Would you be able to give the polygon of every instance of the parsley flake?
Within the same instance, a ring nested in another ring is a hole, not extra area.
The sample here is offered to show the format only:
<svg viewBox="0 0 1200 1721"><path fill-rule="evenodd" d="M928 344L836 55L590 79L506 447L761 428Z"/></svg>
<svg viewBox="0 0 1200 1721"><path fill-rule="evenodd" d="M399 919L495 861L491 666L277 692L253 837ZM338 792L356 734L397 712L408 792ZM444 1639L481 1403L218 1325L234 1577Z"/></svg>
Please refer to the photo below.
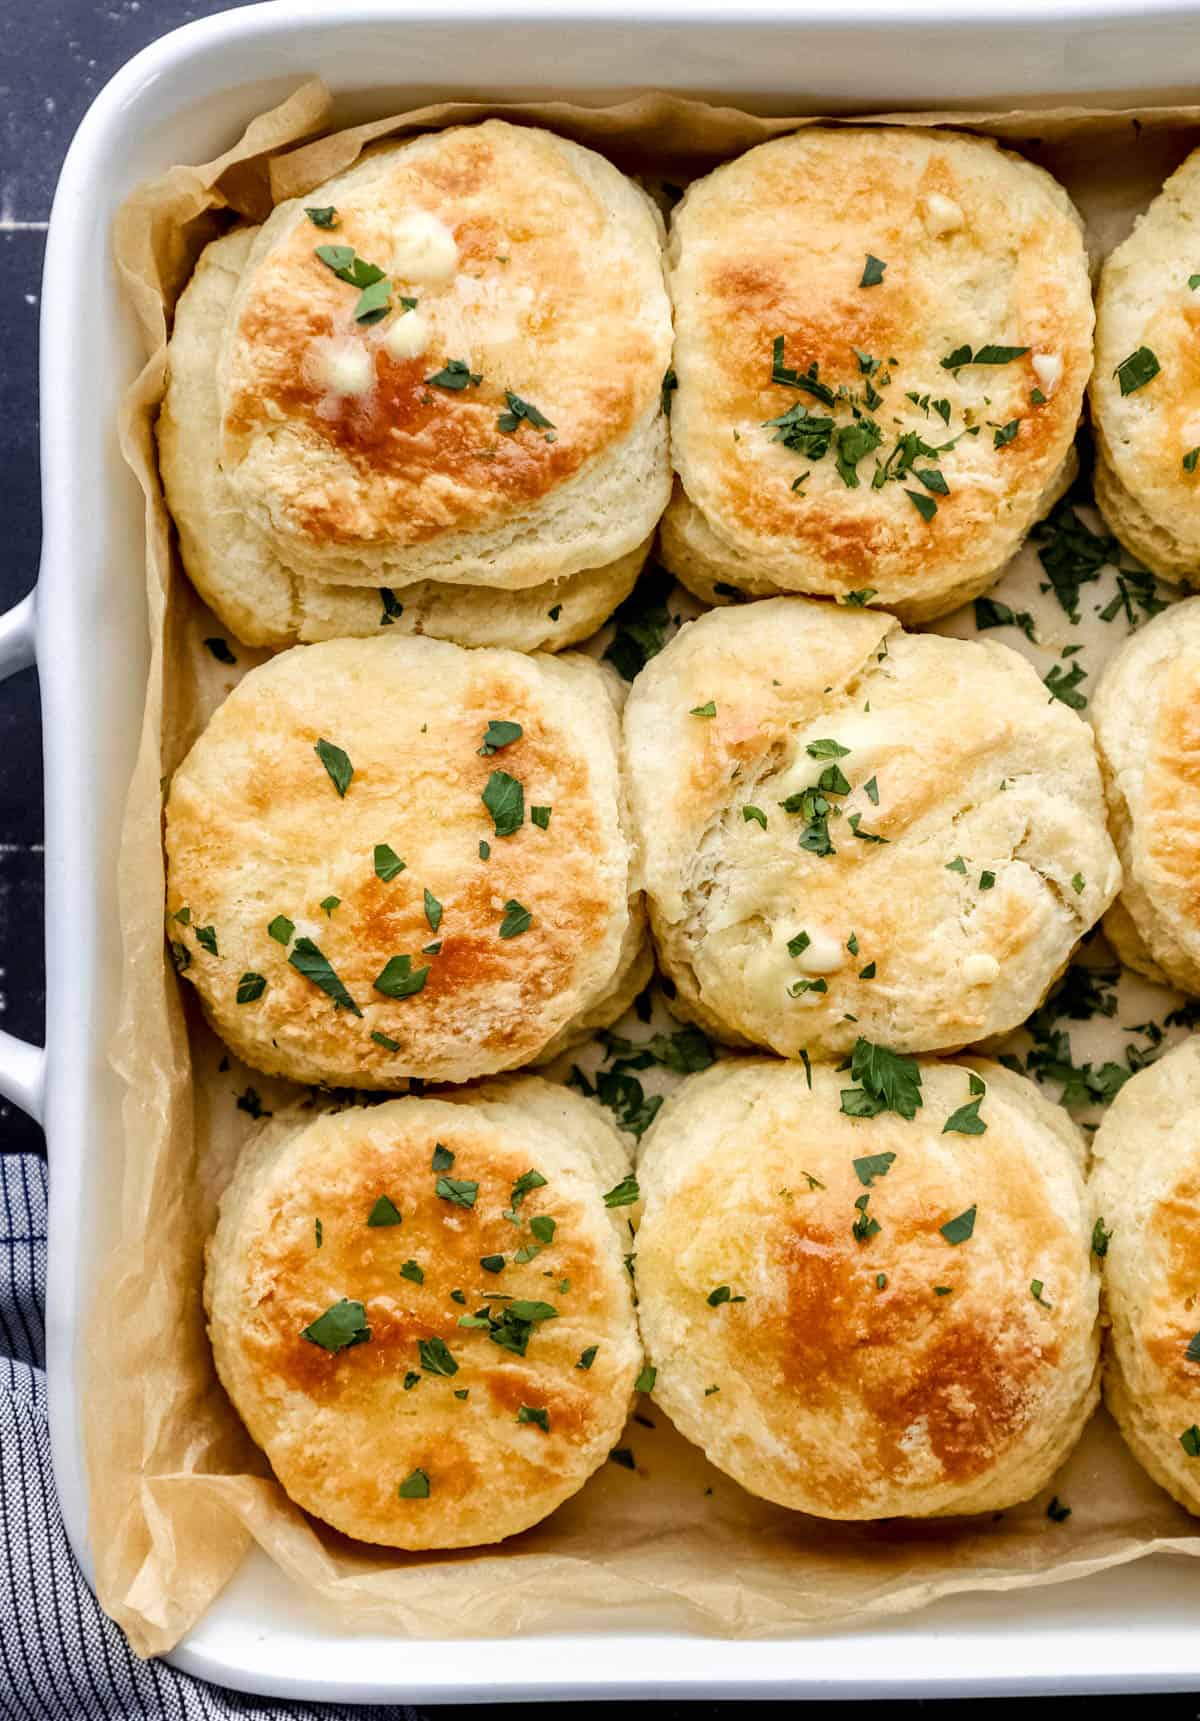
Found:
<svg viewBox="0 0 1200 1721"><path fill-rule="evenodd" d="M514 721L506 720L490 720L483 735L482 744L477 751L482 756L489 756L521 739L523 735L522 725Z"/></svg>
<svg viewBox="0 0 1200 1721"><path fill-rule="evenodd" d="M266 988L266 979L262 974L251 971L243 973L237 985L236 1002L241 1005L255 1001L262 996Z"/></svg>
<svg viewBox="0 0 1200 1721"><path fill-rule="evenodd" d="M373 983L374 989L389 998L400 999L414 995L423 990L429 970L428 965L414 970L412 957L407 954L399 954L390 958Z"/></svg>
<svg viewBox="0 0 1200 1721"><path fill-rule="evenodd" d="M480 797L493 819L495 837L509 837L518 830L524 821L524 790L521 782L503 771L493 770Z"/></svg>
<svg viewBox="0 0 1200 1721"><path fill-rule="evenodd" d="M371 1228L383 1228L396 1226L402 1224L402 1214L388 1195L382 1193L374 1203L366 1221L367 1226Z"/></svg>
<svg viewBox="0 0 1200 1721"><path fill-rule="evenodd" d="M344 798L353 776L353 769L350 759L344 750L323 738L318 740L314 749L334 785L339 798Z"/></svg>
<svg viewBox="0 0 1200 1721"><path fill-rule="evenodd" d="M506 940L519 936L529 929L533 918L531 912L516 899L510 899L504 904L505 912L499 928L499 937Z"/></svg>
<svg viewBox="0 0 1200 1721"><path fill-rule="evenodd" d="M867 254L863 273L859 283L860 288L869 288L882 283L887 263L870 254Z"/></svg>
<svg viewBox="0 0 1200 1721"><path fill-rule="evenodd" d="M316 944L306 936L297 939L288 957L288 963L333 999L336 1008L346 1009L357 1017L362 1017L362 1012L335 971L328 959Z"/></svg>
<svg viewBox="0 0 1200 1721"><path fill-rule="evenodd" d="M1122 396L1127 396L1149 383L1159 372L1161 368L1156 356L1151 349L1142 345L1121 362L1113 373L1117 378Z"/></svg>
<svg viewBox="0 0 1200 1721"><path fill-rule="evenodd" d="M977 1209L977 1203L972 1206L959 1215L939 1227L940 1233L950 1245L958 1245L970 1238L974 1231Z"/></svg>
<svg viewBox="0 0 1200 1721"><path fill-rule="evenodd" d="M343 1297L309 1325L301 1330L301 1337L333 1354L370 1340L371 1334L363 1304Z"/></svg>

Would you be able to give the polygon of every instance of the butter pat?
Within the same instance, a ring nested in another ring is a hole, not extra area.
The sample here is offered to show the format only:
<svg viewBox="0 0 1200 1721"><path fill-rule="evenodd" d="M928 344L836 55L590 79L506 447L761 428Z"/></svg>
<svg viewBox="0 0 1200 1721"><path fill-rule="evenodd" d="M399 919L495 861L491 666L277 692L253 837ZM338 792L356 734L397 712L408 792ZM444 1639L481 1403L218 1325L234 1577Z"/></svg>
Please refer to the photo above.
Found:
<svg viewBox="0 0 1200 1721"><path fill-rule="evenodd" d="M810 943L795 961L796 966L806 974L819 975L830 974L842 968L845 964L848 955L843 942L822 930L807 927Z"/></svg>
<svg viewBox="0 0 1200 1721"><path fill-rule="evenodd" d="M339 395L354 395L366 393L374 382L374 357L363 342L346 340L322 343L316 359L317 376L322 386Z"/></svg>
<svg viewBox="0 0 1200 1721"><path fill-rule="evenodd" d="M425 211L413 211L398 220L391 234L391 274L403 280L430 283L444 283L453 276L458 264L458 253L453 233L441 220Z"/></svg>
<svg viewBox="0 0 1200 1721"><path fill-rule="evenodd" d="M965 958L962 965L962 976L965 984L974 986L993 983L1000 975L1000 965L994 957L983 953L972 953Z"/></svg>
<svg viewBox="0 0 1200 1721"><path fill-rule="evenodd" d="M381 336L379 343L392 357L400 360L416 358L425 352L428 346L430 332L428 322L419 310L410 310L388 324Z"/></svg>
<svg viewBox="0 0 1200 1721"><path fill-rule="evenodd" d="M964 222L962 209L956 202L940 193L932 192L924 199L923 223L927 232L933 237L942 237L962 229Z"/></svg>
<svg viewBox="0 0 1200 1721"><path fill-rule="evenodd" d="M1056 353L1035 353L1031 360L1032 366L1043 394L1050 397L1061 379L1062 371L1062 357Z"/></svg>

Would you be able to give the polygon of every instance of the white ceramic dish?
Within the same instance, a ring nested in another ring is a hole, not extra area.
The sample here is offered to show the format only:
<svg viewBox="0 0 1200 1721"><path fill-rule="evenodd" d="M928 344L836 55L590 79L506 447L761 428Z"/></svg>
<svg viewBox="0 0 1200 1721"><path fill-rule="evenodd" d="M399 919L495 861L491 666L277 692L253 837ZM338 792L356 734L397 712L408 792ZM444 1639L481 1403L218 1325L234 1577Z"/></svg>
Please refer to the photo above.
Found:
<svg viewBox="0 0 1200 1721"><path fill-rule="evenodd" d="M54 1465L69 1537L86 1570L90 1567L78 1392L81 1313L94 1297L97 1254L117 1187L121 1092L105 1061L120 980L115 868L121 807L134 756L147 658L140 493L120 458L114 429L119 395L139 365L136 336L109 260L109 221L130 187L171 162L208 159L303 75L319 70L355 118L457 94L614 96L651 84L781 112L1045 102L1045 97L1164 100L1200 83L1200 0L874 0L762 0L735 8L705 0L579 4L572 0L439 0L288 0L219 14L164 38L131 62L102 93L82 124L63 170L49 230L42 309L42 439L45 534L39 590L0 621L0 679L38 658L45 720L47 1044L44 1052L0 1034L0 1092L45 1122L51 1159L48 1343ZM263 1557L255 1554L170 1660L185 1670L243 1690L316 1699L447 1701L547 1698L913 1696L1195 1688L1200 1682L1194 1565L1156 1559L1057 1587L957 1598L864 1632L749 1644L679 1635L641 1613L616 1632L582 1622L574 1635L400 1646L393 1638L335 1636Z"/></svg>

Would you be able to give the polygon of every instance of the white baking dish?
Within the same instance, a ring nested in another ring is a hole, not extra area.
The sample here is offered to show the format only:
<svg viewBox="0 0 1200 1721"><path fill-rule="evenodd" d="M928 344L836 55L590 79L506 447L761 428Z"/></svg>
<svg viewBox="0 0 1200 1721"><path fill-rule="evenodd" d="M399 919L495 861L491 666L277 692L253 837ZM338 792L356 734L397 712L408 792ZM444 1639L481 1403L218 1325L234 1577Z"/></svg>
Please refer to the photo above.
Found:
<svg viewBox="0 0 1200 1721"><path fill-rule="evenodd" d="M133 184L173 162L208 159L305 74L319 71L343 101L343 117L363 117L453 95L610 97L649 85L732 99L745 106L796 112L1078 99L1169 99L1200 79L1200 1L1055 0L764 0L734 9L702 0L652 5L442 0L436 7L395 0L290 0L221 14L176 32L137 57L105 89L80 128L63 171L49 232L42 310L42 436L45 539L38 593L0 621L0 678L38 658L45 720L48 1044L44 1053L0 1034L0 1092L44 1120L52 1156L48 1336L54 1463L68 1534L86 1570L89 1562L78 1388L81 1315L101 1293L95 1265L118 1184L120 1090L105 1061L120 981L115 866L122 803L134 756L147 659L140 494L116 447L117 399L140 363L135 333L109 261L109 222ZM246 1690L311 1698L415 1701L640 1696L912 1696L1185 1688L1200 1684L1194 1565L1154 1559L1065 1586L957 1598L865 1632L750 1644L669 1634L641 1613L613 1631L415 1647L381 1637L337 1637L257 1553L169 1660L193 1673Z"/></svg>

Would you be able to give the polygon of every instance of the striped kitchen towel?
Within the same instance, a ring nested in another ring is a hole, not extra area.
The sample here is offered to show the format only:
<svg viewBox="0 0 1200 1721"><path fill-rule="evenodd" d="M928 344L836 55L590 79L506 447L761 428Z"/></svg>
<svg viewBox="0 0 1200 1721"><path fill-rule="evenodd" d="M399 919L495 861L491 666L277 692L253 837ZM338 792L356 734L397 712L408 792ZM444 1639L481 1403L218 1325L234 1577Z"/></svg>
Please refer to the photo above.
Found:
<svg viewBox="0 0 1200 1721"><path fill-rule="evenodd" d="M46 1166L35 1156L0 1153L0 1721L221 1721L235 1717L250 1721L311 1717L315 1721L421 1721L413 1708L277 1703L220 1689L180 1674L159 1661L142 1662L131 1653L119 1629L101 1612L70 1551L54 1491L46 1407L43 1316L46 1261Z"/></svg>

